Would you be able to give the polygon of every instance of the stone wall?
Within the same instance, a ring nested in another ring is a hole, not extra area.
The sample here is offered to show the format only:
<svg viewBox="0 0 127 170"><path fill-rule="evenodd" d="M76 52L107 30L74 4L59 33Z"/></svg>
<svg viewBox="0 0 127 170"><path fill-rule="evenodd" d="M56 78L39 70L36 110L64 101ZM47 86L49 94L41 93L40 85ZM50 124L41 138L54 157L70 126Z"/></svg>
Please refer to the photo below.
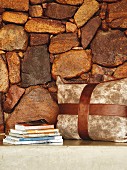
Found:
<svg viewBox="0 0 127 170"><path fill-rule="evenodd" d="M121 78L127 77L127 0L29 0L0 0L0 131L3 132L3 125L5 124L7 129L12 128L16 122L19 122L44 118L50 123L55 123L57 118L58 111L58 107L56 103L57 99L56 97L57 89L55 82L58 75L66 79L75 81L94 82L99 82Z"/></svg>

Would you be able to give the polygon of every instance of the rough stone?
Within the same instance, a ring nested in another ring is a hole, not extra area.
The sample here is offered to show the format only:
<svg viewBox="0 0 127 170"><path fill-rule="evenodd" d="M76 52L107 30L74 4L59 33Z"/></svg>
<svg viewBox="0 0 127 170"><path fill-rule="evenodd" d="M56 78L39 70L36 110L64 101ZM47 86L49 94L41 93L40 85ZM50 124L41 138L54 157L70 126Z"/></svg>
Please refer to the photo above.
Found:
<svg viewBox="0 0 127 170"><path fill-rule="evenodd" d="M34 6L30 6L29 11L30 16L33 17L42 17L43 13L43 9L41 5L32 5Z"/></svg>
<svg viewBox="0 0 127 170"><path fill-rule="evenodd" d="M25 91L26 90L16 85L12 85L9 89L6 95L6 98L4 103L3 104L3 110L6 112L11 112L12 110L16 105L21 98Z"/></svg>
<svg viewBox="0 0 127 170"><path fill-rule="evenodd" d="M84 25L99 9L99 3L95 0L85 0L84 2L80 7L74 16L75 21L78 27L80 27Z"/></svg>
<svg viewBox="0 0 127 170"><path fill-rule="evenodd" d="M8 62L9 77L10 83L13 84L19 83L21 81L20 72L20 60L18 54L15 52L7 52L6 54L7 64Z"/></svg>
<svg viewBox="0 0 127 170"><path fill-rule="evenodd" d="M28 37L22 26L12 25L14 24L10 24L6 25L2 28L0 30L0 49L3 50L9 51L18 50L26 50L28 42Z"/></svg>
<svg viewBox="0 0 127 170"><path fill-rule="evenodd" d="M52 20L48 19L34 18L30 20L26 23L25 28L25 30L28 32L36 32L45 33L49 33L56 34L61 33L65 31L65 26L63 25L61 21Z"/></svg>
<svg viewBox="0 0 127 170"><path fill-rule="evenodd" d="M81 29L81 43L84 49L87 48L87 47L93 38L95 34L97 31L97 30L99 27L101 23L101 20L98 16L88 21L88 23L84 25Z"/></svg>
<svg viewBox="0 0 127 170"><path fill-rule="evenodd" d="M9 83L8 72L6 64L2 57L2 55L0 55L0 92L6 92L7 91L9 87Z"/></svg>
<svg viewBox="0 0 127 170"><path fill-rule="evenodd" d="M127 38L122 31L116 30L111 30L107 32L99 31L98 32L93 40L91 44L91 47L93 55L93 62L99 64L103 66L110 67L112 67L117 66L121 64L127 60L127 47L126 49L127 43Z"/></svg>
<svg viewBox="0 0 127 170"><path fill-rule="evenodd" d="M68 51L74 47L78 46L79 44L78 38L76 33L62 33L64 34L59 34L56 36L51 38L50 44L49 47L49 52L55 54L64 52Z"/></svg>
<svg viewBox="0 0 127 170"><path fill-rule="evenodd" d="M64 19L71 18L75 13L78 8L74 6L67 5L63 5L55 3L49 3L47 6L47 7L45 11L45 15L48 17L55 19Z"/></svg>
<svg viewBox="0 0 127 170"><path fill-rule="evenodd" d="M49 34L41 34L31 33L30 36L30 44L31 46L38 45L48 44L49 40Z"/></svg>
<svg viewBox="0 0 127 170"><path fill-rule="evenodd" d="M29 7L29 0L0 0L0 8L8 8L13 9L19 11L28 11Z"/></svg>
<svg viewBox="0 0 127 170"><path fill-rule="evenodd" d="M73 33L77 30L77 26L74 24L70 22L66 22L66 32L73 32Z"/></svg>
<svg viewBox="0 0 127 170"><path fill-rule="evenodd" d="M83 3L84 0L56 0L56 2L63 4L75 5L79 5Z"/></svg>
<svg viewBox="0 0 127 170"><path fill-rule="evenodd" d="M95 64L93 64L92 67L91 71L92 75L97 75L98 74L103 75L107 75L112 76L114 72L116 69L117 68L109 68L103 67L99 65Z"/></svg>
<svg viewBox="0 0 127 170"><path fill-rule="evenodd" d="M47 51L47 46L45 45L41 46L37 46L29 47L28 48L24 56L24 59L22 63L22 85L23 87L27 87L31 85L43 84L51 80L50 69L49 53Z"/></svg>
<svg viewBox="0 0 127 170"><path fill-rule="evenodd" d="M87 72L90 70L91 66L91 55L87 50L87 52L84 50L70 50L70 51L57 55L56 56L56 57L53 63L52 70L52 75L55 80L57 76L60 76L64 78L72 78L78 76L80 76L82 73Z"/></svg>
<svg viewBox="0 0 127 170"><path fill-rule="evenodd" d="M123 78L127 77L127 62L124 63L124 64L116 68L116 71L115 71L113 76L116 78Z"/></svg>
<svg viewBox="0 0 127 170"><path fill-rule="evenodd" d="M42 0L30 0L31 4L41 4L42 2Z"/></svg>
<svg viewBox="0 0 127 170"><path fill-rule="evenodd" d="M26 20L27 22L28 16L26 13L18 12L7 11L2 14L2 19L7 22L10 22L18 24L25 24Z"/></svg>
<svg viewBox="0 0 127 170"><path fill-rule="evenodd" d="M2 94L0 92L0 133L3 133L4 131L4 122L3 117L2 104Z"/></svg>
<svg viewBox="0 0 127 170"><path fill-rule="evenodd" d="M112 22L108 24L111 28L127 28L127 18L118 18L120 19L116 19L112 21Z"/></svg>
<svg viewBox="0 0 127 170"><path fill-rule="evenodd" d="M48 90L45 89L38 86L32 86L34 87L27 88L25 92L25 93L20 101L20 102L16 107L14 111L13 111L11 115L6 122L6 124L7 130L11 128L14 128L14 126L17 122L32 121L38 120L40 119L44 119L50 124L55 124L57 119L58 111L59 111L58 106L53 100L48 91Z"/></svg>
<svg viewBox="0 0 127 170"><path fill-rule="evenodd" d="M109 23L113 22L113 26L116 21L117 24L115 25L118 25L118 21L121 22L122 22L123 19L127 18L127 7L126 3L127 5L127 0L121 0L123 1L119 1L115 3L108 4L108 16L107 20Z"/></svg>

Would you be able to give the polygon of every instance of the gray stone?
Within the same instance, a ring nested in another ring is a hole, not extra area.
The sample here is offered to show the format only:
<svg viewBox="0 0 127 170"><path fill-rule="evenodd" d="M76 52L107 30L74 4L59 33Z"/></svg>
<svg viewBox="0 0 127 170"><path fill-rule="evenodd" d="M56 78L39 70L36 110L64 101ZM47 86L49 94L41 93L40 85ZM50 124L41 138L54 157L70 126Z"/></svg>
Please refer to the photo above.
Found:
<svg viewBox="0 0 127 170"><path fill-rule="evenodd" d="M41 46L37 46L29 47L28 48L24 56L24 59L22 63L22 85L23 87L27 87L32 85L43 84L51 80L50 69L49 53L47 51L47 46L45 45Z"/></svg>

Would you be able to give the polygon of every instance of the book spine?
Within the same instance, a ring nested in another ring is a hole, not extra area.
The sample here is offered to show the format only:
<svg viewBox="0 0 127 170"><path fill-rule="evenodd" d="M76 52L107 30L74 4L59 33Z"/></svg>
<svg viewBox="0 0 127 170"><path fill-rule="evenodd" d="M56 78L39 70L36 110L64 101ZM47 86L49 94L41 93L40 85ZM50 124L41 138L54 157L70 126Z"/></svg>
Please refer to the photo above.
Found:
<svg viewBox="0 0 127 170"><path fill-rule="evenodd" d="M21 138L9 136L6 136L7 139L19 141L37 141L50 140L57 140L62 139L62 136L58 136L48 137L42 137L28 138Z"/></svg>
<svg viewBox="0 0 127 170"><path fill-rule="evenodd" d="M40 130L50 129L54 129L54 125L48 125L44 126L46 125L42 126L28 126L20 125L16 124L15 126L15 130L37 130L42 129Z"/></svg>

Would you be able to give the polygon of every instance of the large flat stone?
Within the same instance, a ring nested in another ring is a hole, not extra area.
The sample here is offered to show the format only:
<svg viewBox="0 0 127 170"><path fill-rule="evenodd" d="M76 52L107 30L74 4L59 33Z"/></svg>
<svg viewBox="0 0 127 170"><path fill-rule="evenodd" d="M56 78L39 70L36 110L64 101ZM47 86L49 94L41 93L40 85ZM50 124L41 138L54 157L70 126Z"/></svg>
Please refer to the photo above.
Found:
<svg viewBox="0 0 127 170"><path fill-rule="evenodd" d="M21 72L22 78L22 85L23 87L27 87L32 85L43 84L51 80L50 67L49 54L47 50L48 50L46 45L42 45L44 46L38 46L28 47L28 48L25 54L24 59L22 63L22 74Z"/></svg>
<svg viewBox="0 0 127 170"><path fill-rule="evenodd" d="M56 36L51 38L50 44L49 47L49 51L50 53L54 53L55 54L64 52L68 51L74 47L76 47L80 44L79 43L78 37L76 33L62 33L64 34L59 34Z"/></svg>
<svg viewBox="0 0 127 170"><path fill-rule="evenodd" d="M58 105L53 100L48 91L48 90L45 89L38 86L33 86L31 87L26 89L25 93L20 101L20 102L12 113L11 115L6 122L6 126L7 130L11 128L14 128L14 125L18 122L31 121L35 120L44 119L51 124L57 123L56 122L56 121L58 113Z"/></svg>
<svg viewBox="0 0 127 170"><path fill-rule="evenodd" d="M49 3L47 6L46 10L45 11L45 15L51 18L56 19L62 19L71 18L75 13L78 8L74 6L67 5L63 5L55 3Z"/></svg>
<svg viewBox="0 0 127 170"><path fill-rule="evenodd" d="M123 63L127 60L127 47L126 49L127 43L127 38L122 31L116 30L111 30L107 32L99 31L98 32L93 40L91 44L91 47L93 55L93 62L107 67L112 67L117 66Z"/></svg>
<svg viewBox="0 0 127 170"><path fill-rule="evenodd" d="M65 31L65 27L62 23L61 21L52 20L48 19L34 18L32 19L30 19L25 25L25 30L28 32L43 33L49 33L56 34L61 33Z"/></svg>
<svg viewBox="0 0 127 170"><path fill-rule="evenodd" d="M29 7L29 0L0 0L0 8L8 8L13 9L19 11L28 11Z"/></svg>
<svg viewBox="0 0 127 170"><path fill-rule="evenodd" d="M80 76L82 73L87 72L90 70L91 66L91 55L89 51L81 50L70 50L70 51L57 55L56 56L56 57L53 63L52 70L52 75L55 80L57 76L60 76L64 78L72 78L78 76Z"/></svg>
<svg viewBox="0 0 127 170"><path fill-rule="evenodd" d="M18 50L26 50L28 42L28 37L26 32L25 32L23 27L22 26L18 26L13 24L10 24L6 25L0 29L0 49L3 50L9 51Z"/></svg>

